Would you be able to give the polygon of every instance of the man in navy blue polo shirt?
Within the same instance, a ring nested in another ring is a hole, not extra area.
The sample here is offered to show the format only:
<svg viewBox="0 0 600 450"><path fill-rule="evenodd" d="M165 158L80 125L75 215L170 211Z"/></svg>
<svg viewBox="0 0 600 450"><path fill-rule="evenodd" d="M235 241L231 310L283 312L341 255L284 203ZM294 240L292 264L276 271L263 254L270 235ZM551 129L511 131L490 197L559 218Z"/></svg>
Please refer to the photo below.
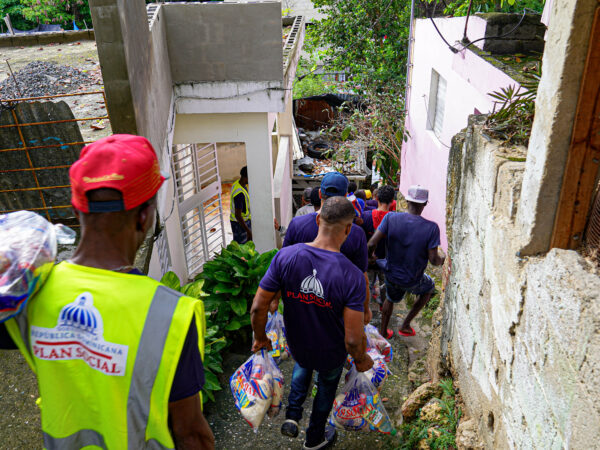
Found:
<svg viewBox="0 0 600 450"><path fill-rule="evenodd" d="M265 331L269 306L278 291L282 293L286 334L291 353L296 363L293 372L285 422L281 430L284 435L294 437L298 436L298 424L303 414L303 405L308 393L313 371L318 373L317 390L303 449L321 449L330 445L335 437L335 428L325 429L327 418L331 410L342 371L348 352L355 359L357 371L365 371L372 367L373 362L366 352L366 339L363 326L363 313L366 284L362 273L339 250L350 233L355 213L352 204L343 196L336 196L325 201L317 217L318 233L313 242L297 244L283 248L274 258L256 293L251 310L252 325L255 335L252 351L268 348L270 343Z"/></svg>
<svg viewBox="0 0 600 450"><path fill-rule="evenodd" d="M353 224L347 238L341 247L341 253L345 256L362 272L366 282L368 283L367 272L368 260L366 236L363 230L358 225ZM306 243L311 242L317 237L319 229L317 222L317 213L313 213L302 216L296 217L289 224L283 245L285 247L299 243ZM322 202L325 202L328 198L340 196L346 197L348 190L348 179L342 174L338 172L329 172L323 178L319 191ZM370 322L372 315L369 305L370 299L370 294L368 289L365 294L364 310L365 314L365 324Z"/></svg>
<svg viewBox="0 0 600 450"><path fill-rule="evenodd" d="M428 190L417 185L409 188L406 198L408 205L408 212L387 214L368 243L369 253L373 254L380 240L386 238L387 255L385 260L377 260L378 264L383 268L385 273L386 299L382 308L382 317L380 330L381 334L389 339L393 336L393 331L387 328L393 309L393 304L400 302L406 292L417 295L418 299L405 318L398 332L401 336L415 336L415 331L410 325L411 321L422 308L428 303L435 291L435 285L432 279L425 272L428 262L437 266L444 264L445 254L437 248L440 244L440 231L437 224L422 217L421 214L428 201Z"/></svg>

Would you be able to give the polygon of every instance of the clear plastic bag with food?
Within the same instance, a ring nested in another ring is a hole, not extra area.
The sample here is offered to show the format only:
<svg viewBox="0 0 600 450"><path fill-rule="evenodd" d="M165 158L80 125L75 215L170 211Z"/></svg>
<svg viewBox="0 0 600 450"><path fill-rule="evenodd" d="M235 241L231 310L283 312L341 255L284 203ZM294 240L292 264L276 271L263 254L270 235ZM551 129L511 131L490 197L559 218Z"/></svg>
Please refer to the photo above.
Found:
<svg viewBox="0 0 600 450"><path fill-rule="evenodd" d="M269 353L274 359L276 363L278 363L286 359L290 356L290 353L285 334L285 327L283 317L277 310L274 314L270 314L266 326L266 333L272 344L272 349Z"/></svg>
<svg viewBox="0 0 600 450"><path fill-rule="evenodd" d="M230 378L230 386L236 406L244 418L256 433L268 411L270 417L275 417L281 408L284 382L283 375L275 362L264 348L260 351L254 354L243 364L236 371Z"/></svg>
<svg viewBox="0 0 600 450"><path fill-rule="evenodd" d="M341 430L352 431L376 431L381 433L395 435L396 432L384 407L377 389L368 378L365 373L358 372L354 366L349 373L341 393L336 396L329 420L330 424Z"/></svg>
<svg viewBox="0 0 600 450"><path fill-rule="evenodd" d="M60 225L53 225L38 214L28 211L18 211L11 213L0 215L0 323L12 318L21 311L30 297L39 289L46 279L52 268L57 254L57 243L73 243L75 239L75 232L67 227Z"/></svg>
<svg viewBox="0 0 600 450"><path fill-rule="evenodd" d="M368 323L365 327L365 332L367 339L367 347L377 349L380 354L384 356L385 362L388 363L392 361L393 357L393 350L391 345L389 341L384 338L379 332L376 327Z"/></svg>

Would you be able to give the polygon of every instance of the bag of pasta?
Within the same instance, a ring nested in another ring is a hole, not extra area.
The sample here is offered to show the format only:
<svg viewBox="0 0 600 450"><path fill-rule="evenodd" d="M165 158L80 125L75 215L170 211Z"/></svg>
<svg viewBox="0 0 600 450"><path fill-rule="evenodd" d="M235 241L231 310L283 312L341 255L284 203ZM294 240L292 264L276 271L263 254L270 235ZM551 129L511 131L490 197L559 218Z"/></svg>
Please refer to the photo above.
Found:
<svg viewBox="0 0 600 450"><path fill-rule="evenodd" d="M329 420L330 424L341 430L352 431L376 431L385 434L395 435L396 432L383 405L378 391L365 374L357 371L354 366L349 373L341 393L336 396Z"/></svg>
<svg viewBox="0 0 600 450"><path fill-rule="evenodd" d="M391 345L379 332L376 327L368 323L365 327L365 332L367 339L367 348L375 348L380 354L384 356L385 362L388 363L392 361L393 357L393 350Z"/></svg>
<svg viewBox="0 0 600 450"><path fill-rule="evenodd" d="M74 231L61 225L53 225L38 214L28 211L19 211L11 213L0 215L0 323L12 318L23 309L27 301L43 284L51 270L57 254L57 240L61 243L73 243L75 239Z"/></svg>

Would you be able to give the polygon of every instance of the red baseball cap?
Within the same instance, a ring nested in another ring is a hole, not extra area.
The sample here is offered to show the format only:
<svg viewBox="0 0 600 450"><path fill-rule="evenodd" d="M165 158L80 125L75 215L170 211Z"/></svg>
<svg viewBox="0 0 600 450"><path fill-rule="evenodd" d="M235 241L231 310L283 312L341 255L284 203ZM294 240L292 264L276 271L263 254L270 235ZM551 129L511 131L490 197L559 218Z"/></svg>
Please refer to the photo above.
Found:
<svg viewBox="0 0 600 450"><path fill-rule="evenodd" d="M79 159L70 167L69 174L71 183L72 197L71 201L74 208L85 213L96 212L111 212L129 210L140 205L154 196L166 178L161 174L157 156L150 142L142 136L123 134L116 134L99 140L84 147L81 152ZM86 193L99 188L109 188L117 190L122 193L122 200L105 202L89 202Z"/></svg>

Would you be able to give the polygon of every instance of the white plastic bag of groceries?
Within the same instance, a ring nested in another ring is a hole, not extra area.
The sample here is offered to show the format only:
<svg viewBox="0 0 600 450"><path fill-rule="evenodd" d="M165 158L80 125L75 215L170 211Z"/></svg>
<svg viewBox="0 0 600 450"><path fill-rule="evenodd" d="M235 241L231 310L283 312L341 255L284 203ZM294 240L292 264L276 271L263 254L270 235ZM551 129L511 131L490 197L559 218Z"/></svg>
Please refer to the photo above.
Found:
<svg viewBox="0 0 600 450"><path fill-rule="evenodd" d="M374 363L372 368L364 372L366 376L377 389L380 392L384 383L387 379L390 372L386 363L383 355L379 353L376 348L369 348L366 353L370 356ZM347 363L349 370L346 375L346 381L352 373L350 369L354 367L354 360L349 354L347 357Z"/></svg>
<svg viewBox="0 0 600 450"><path fill-rule="evenodd" d="M0 323L12 318L21 311L30 297L41 287L51 270L57 254L57 243L73 243L75 239L75 232L67 227L60 225L53 225L38 214L28 211L19 211L11 213L0 215Z"/></svg>
<svg viewBox="0 0 600 450"><path fill-rule="evenodd" d="M357 371L354 366L349 373L341 393L336 396L329 420L330 424L341 430L352 431L376 431L381 433L395 435L396 432L383 405L378 391L365 374Z"/></svg>
<svg viewBox="0 0 600 450"><path fill-rule="evenodd" d="M264 348L260 351L254 354L243 364L236 371L230 378L230 385L236 406L244 418L256 433L268 411L270 417L274 417L279 413L282 404L284 380L283 375L275 362Z"/></svg>
<svg viewBox="0 0 600 450"><path fill-rule="evenodd" d="M283 317L277 310L274 314L270 314L266 326L266 333L272 344L272 349L269 353L278 364L289 357L290 353L285 334L285 327Z"/></svg>

